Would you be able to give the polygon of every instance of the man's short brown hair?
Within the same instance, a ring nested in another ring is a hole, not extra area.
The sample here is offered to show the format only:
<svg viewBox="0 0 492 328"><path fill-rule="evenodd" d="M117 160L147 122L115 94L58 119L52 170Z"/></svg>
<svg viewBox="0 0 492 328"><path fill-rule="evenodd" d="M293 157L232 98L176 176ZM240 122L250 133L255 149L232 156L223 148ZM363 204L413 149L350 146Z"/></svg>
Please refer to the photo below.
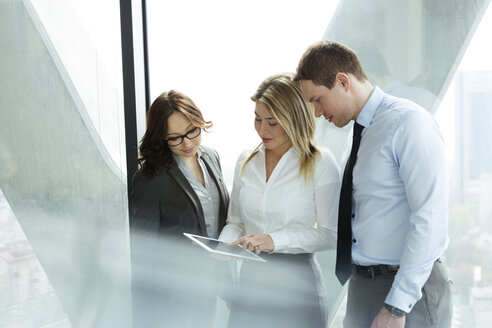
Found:
<svg viewBox="0 0 492 328"><path fill-rule="evenodd" d="M336 74L340 72L349 73L356 77L356 79L362 82L368 79L355 52L346 46L334 41L329 41L325 40L316 43L310 46L306 51L300 61L294 80L298 81L303 80L310 80L317 85L324 85L330 89L334 86Z"/></svg>

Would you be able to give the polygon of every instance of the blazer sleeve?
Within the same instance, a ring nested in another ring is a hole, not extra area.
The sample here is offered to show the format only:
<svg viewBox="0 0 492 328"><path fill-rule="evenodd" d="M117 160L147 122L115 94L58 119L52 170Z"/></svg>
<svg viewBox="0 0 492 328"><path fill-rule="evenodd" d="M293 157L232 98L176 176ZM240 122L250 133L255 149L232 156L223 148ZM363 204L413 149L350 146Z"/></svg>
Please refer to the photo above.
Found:
<svg viewBox="0 0 492 328"><path fill-rule="evenodd" d="M154 181L144 176L139 170L133 178L132 183L131 203L132 213L130 220L130 230L131 248L132 254L144 253L151 251L156 246L157 236L159 228L160 216L159 194Z"/></svg>

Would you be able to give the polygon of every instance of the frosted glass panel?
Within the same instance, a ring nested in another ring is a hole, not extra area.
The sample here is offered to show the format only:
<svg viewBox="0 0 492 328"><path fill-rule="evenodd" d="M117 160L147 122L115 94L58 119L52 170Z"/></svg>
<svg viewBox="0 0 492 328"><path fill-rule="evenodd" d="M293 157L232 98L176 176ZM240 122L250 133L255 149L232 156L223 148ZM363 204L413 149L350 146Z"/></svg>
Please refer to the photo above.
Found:
<svg viewBox="0 0 492 328"><path fill-rule="evenodd" d="M0 189L0 296L0 327L41 327L56 324L57 328L72 327L58 298L52 286L23 231L13 213L3 194Z"/></svg>
<svg viewBox="0 0 492 328"><path fill-rule="evenodd" d="M88 1L75 5L69 1L33 1L8 0L0 2L0 108L0 187L15 219L19 222L57 297L71 324L76 327L128 327L131 321L129 299L128 213L125 170L121 163L125 163L123 119L119 9L119 1ZM11 325L17 327L31 327L22 324L18 316L1 317Z"/></svg>

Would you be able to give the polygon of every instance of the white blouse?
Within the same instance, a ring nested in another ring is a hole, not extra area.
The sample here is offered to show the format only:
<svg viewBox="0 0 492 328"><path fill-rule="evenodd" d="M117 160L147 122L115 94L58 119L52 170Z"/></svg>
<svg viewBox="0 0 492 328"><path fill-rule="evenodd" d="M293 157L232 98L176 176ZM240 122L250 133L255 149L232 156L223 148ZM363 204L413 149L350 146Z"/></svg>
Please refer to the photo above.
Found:
<svg viewBox="0 0 492 328"><path fill-rule="evenodd" d="M337 224L340 183L340 170L332 154L327 149L321 148L321 155L315 163L314 178L310 176L305 182L303 175L299 175L300 162L298 153L291 147L282 157L274 169L267 183L266 181L265 154L264 147L260 146L258 153L248 162L241 175L241 165L252 151L246 151L241 154L236 164L235 172L227 223L218 239L228 242L232 242L240 237L254 233L265 233L270 235L274 243L274 253L307 253L336 248Z"/></svg>

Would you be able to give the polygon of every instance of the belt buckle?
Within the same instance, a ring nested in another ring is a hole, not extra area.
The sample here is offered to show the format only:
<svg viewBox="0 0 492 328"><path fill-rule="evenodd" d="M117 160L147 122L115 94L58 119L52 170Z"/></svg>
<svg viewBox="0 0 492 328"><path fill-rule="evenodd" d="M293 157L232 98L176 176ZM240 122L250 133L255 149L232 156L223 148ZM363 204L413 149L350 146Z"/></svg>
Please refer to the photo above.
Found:
<svg viewBox="0 0 492 328"><path fill-rule="evenodd" d="M358 274L363 276L367 278L374 278L382 273L380 268L375 266L360 266L353 264L353 270L355 274ZM375 270L378 269L380 270Z"/></svg>
<svg viewBox="0 0 492 328"><path fill-rule="evenodd" d="M383 270L383 272L385 275L392 276L396 275L397 271L398 273L399 266L391 265L384 265L386 266L382 266Z"/></svg>
<svg viewBox="0 0 492 328"><path fill-rule="evenodd" d="M367 278L373 278L376 276L374 270L375 269L371 266L359 266L357 269L357 273L361 274L362 275Z"/></svg>

